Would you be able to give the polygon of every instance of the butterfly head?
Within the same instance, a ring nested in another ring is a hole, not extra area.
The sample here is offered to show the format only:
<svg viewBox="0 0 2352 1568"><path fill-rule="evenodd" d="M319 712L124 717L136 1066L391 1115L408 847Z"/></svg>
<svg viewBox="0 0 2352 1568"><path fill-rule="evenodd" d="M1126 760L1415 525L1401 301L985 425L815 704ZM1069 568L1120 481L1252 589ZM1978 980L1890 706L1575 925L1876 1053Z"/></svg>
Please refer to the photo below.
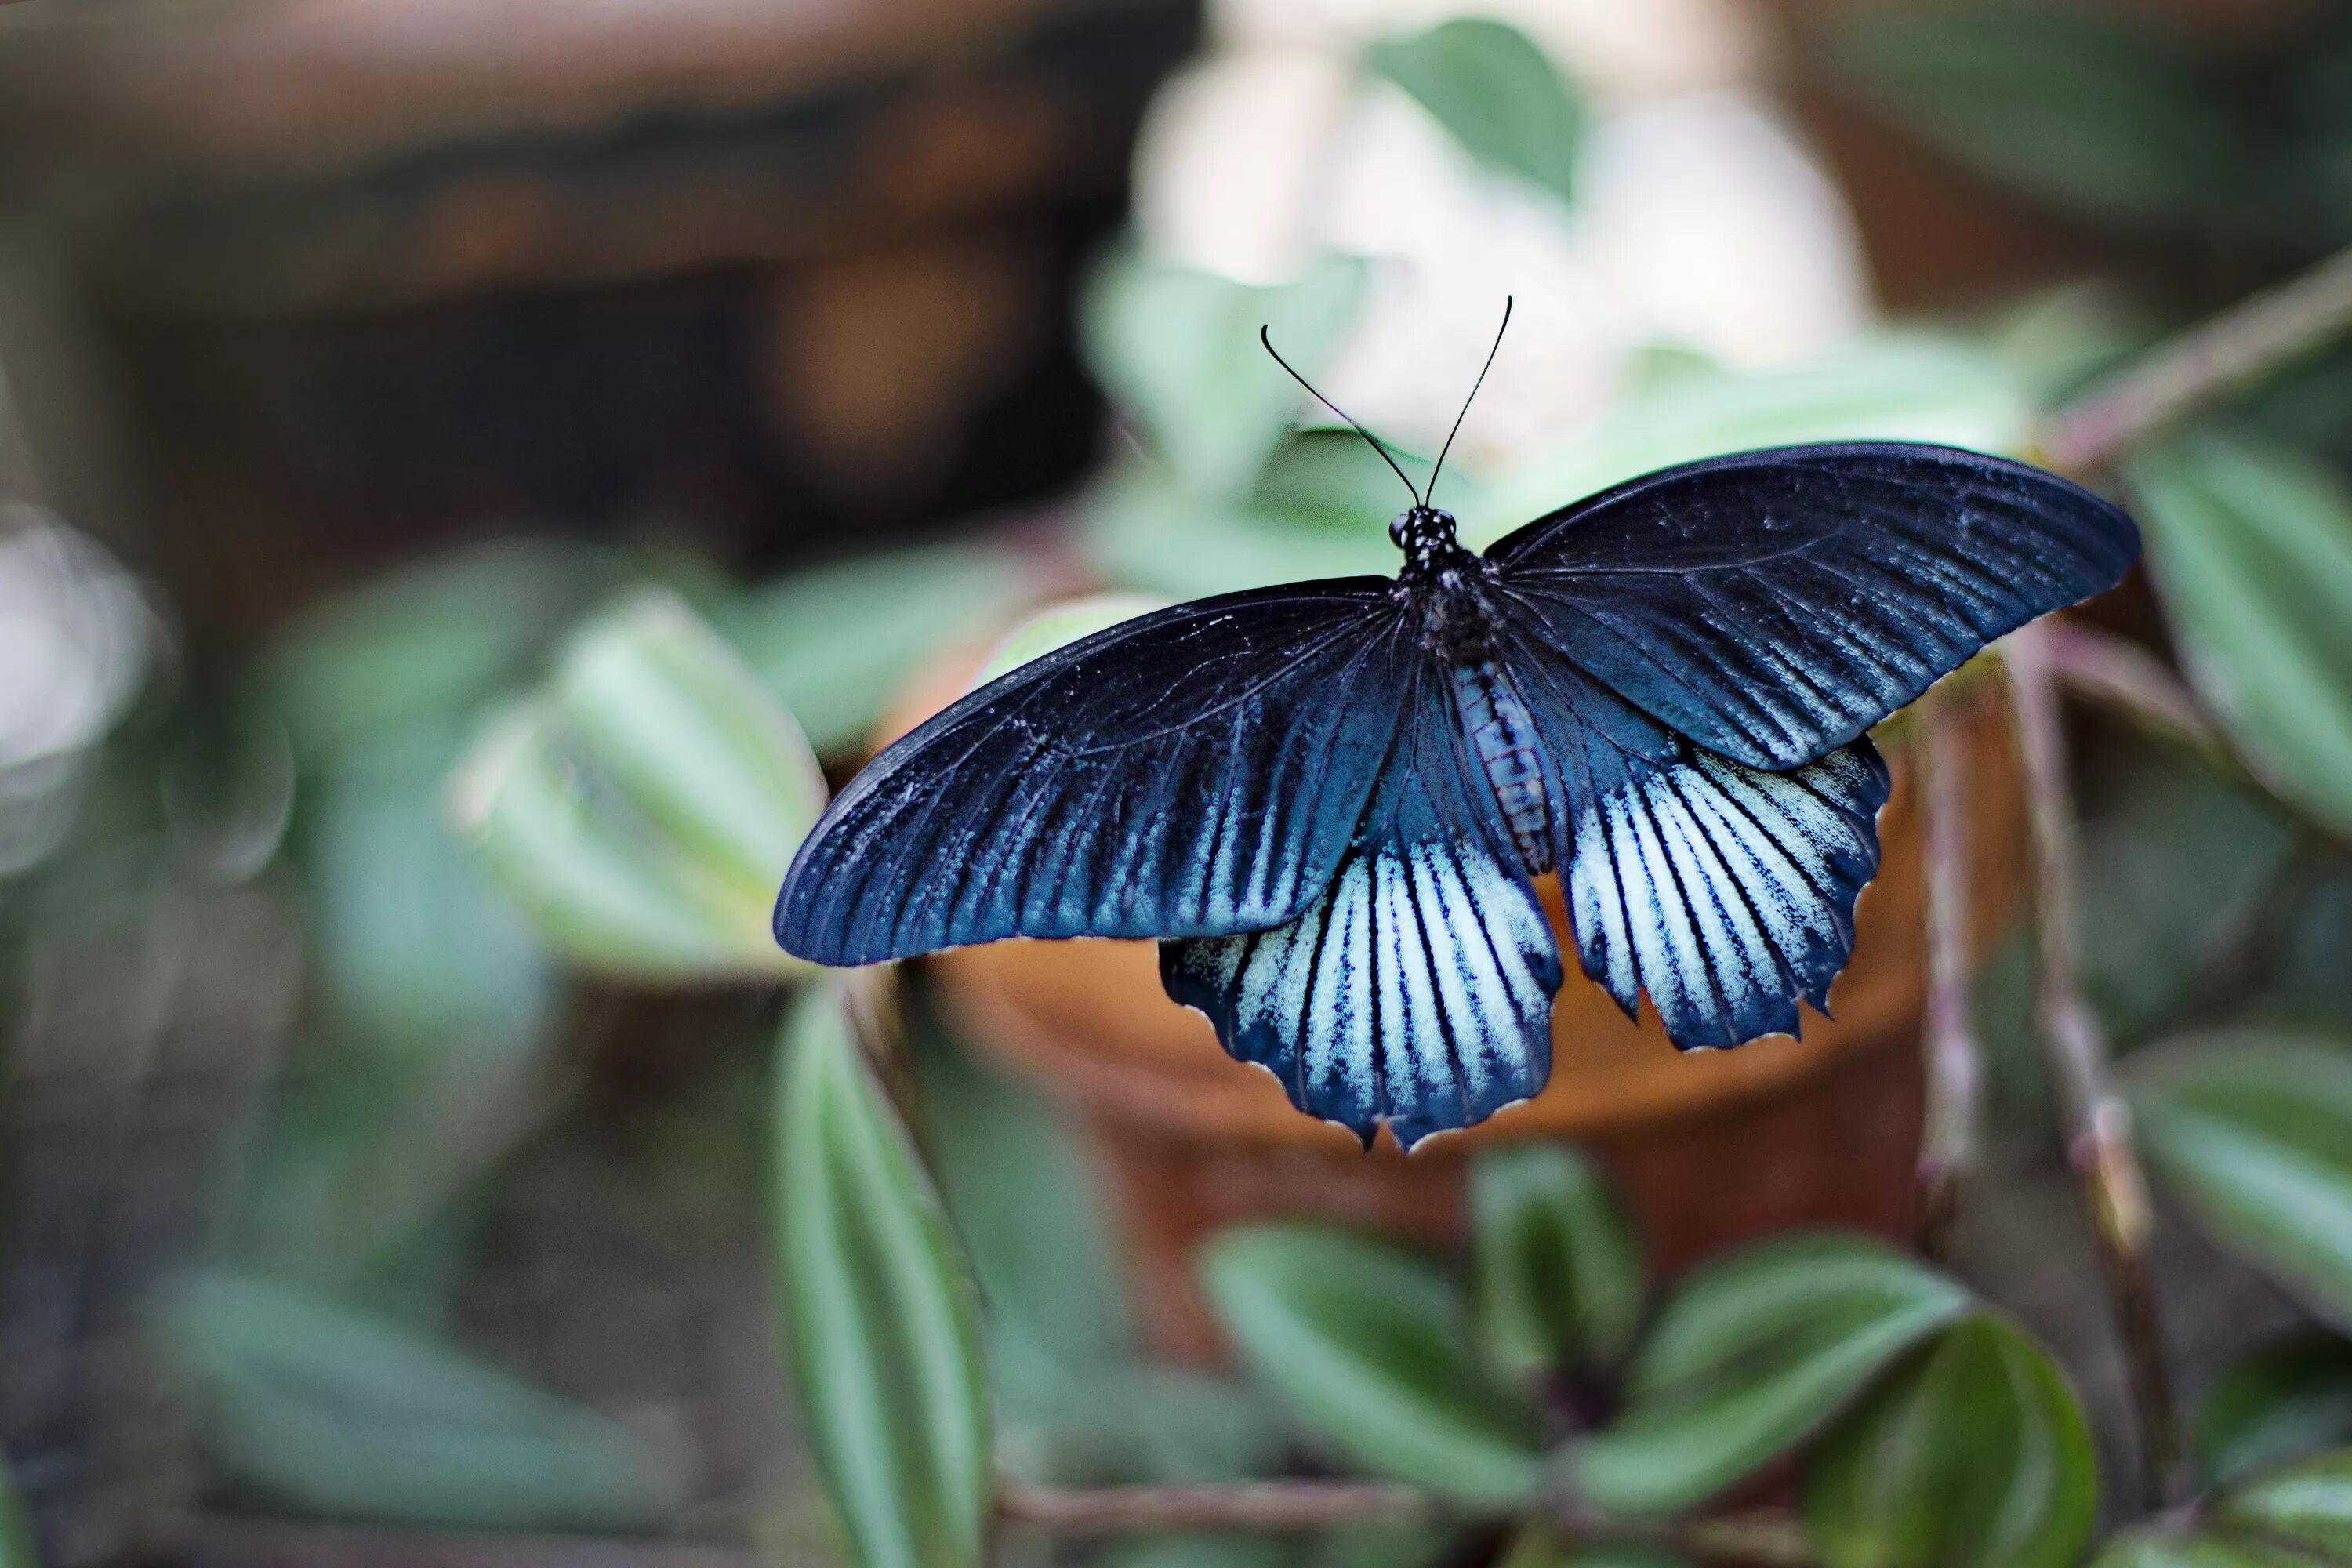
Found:
<svg viewBox="0 0 2352 1568"><path fill-rule="evenodd" d="M1455 547L1455 521L1451 513L1436 508L1418 504L1394 517L1388 528L1392 542L1411 558L1420 560L1448 553Z"/></svg>

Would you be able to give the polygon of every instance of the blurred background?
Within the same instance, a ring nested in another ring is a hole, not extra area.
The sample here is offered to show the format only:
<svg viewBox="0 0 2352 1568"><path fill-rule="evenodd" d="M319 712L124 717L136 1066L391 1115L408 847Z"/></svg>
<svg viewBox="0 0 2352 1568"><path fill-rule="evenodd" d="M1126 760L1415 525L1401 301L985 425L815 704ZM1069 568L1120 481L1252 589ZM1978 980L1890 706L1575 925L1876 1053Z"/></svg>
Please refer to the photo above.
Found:
<svg viewBox="0 0 2352 1568"><path fill-rule="evenodd" d="M2352 243L2352 9L2328 0L21 0L0 10L0 1426L23 1533L46 1563L802 1563L837 1551L777 1353L771 1079L779 998L807 981L765 942L765 907L800 830L875 742L949 698L1032 611L1084 595L1071 625L1233 586L1389 568L1395 481L1264 360L1256 327L1425 470L1513 293L1517 314L1440 493L1475 544L1615 479L1706 452L1845 435L1931 439L2029 456L2042 415L2163 336ZM1357 1156L1161 1000L1147 952L1008 948L912 976L905 1097L982 1287L1002 1466L1054 1482L1268 1475L1314 1461L1232 1360L1190 1270L1196 1244L1234 1218L1317 1214L1442 1248L1463 1234L1464 1152ZM2230 399L2166 509L2252 518L2228 560L2170 542L2090 620L2189 668L2259 776L2079 714L2086 984L2121 1051L2215 1025L2352 1028L2351 353L2336 349ZM1687 1063L1570 984L1555 1089L1493 1136L1580 1142L1618 1182L1659 1275L1786 1226L1831 1223L1908 1237L1921 1115L1918 847L1906 793L1835 1026ZM1959 1271L2058 1354L2116 1472L2129 1426L2095 1269L2031 1034L2020 813L1998 703L1965 724L1991 1131L1957 1240ZM2158 1250L2186 1384L2309 1310L2176 1224ZM1420 1538L1021 1546L1034 1560L1476 1562ZM669 808L731 767L755 780L731 805Z"/></svg>

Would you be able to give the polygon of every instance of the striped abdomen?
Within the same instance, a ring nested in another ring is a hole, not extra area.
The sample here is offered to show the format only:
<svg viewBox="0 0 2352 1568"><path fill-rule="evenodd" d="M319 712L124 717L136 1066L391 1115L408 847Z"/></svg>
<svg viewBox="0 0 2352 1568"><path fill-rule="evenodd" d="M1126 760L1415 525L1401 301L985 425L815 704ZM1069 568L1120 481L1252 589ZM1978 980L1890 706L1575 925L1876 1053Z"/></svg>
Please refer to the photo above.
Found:
<svg viewBox="0 0 2352 1568"><path fill-rule="evenodd" d="M1532 717L1496 665L1488 659L1452 666L1454 692L1474 753L1500 808L1522 862L1530 876L1553 869L1551 816Z"/></svg>

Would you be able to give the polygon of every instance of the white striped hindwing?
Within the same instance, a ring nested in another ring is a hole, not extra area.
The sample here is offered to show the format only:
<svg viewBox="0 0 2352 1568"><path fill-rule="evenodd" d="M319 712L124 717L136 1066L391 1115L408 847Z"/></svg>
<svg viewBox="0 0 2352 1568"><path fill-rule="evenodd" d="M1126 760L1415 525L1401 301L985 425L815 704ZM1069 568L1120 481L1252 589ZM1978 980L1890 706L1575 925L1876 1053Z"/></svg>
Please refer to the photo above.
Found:
<svg viewBox="0 0 2352 1568"><path fill-rule="evenodd" d="M1875 816L1889 794L1889 773L1866 737L1800 768L1780 773L1755 770L1692 747L1684 761L1661 763L1614 752L1611 765L1590 770L1591 794L1578 801L1567 892L1584 970L1633 1015L1639 991L1647 989L1673 1041L1681 1048L1727 1047L1769 1033L1797 1033L1800 997L1820 1007L1853 948L1854 901L1878 866Z"/></svg>
<svg viewBox="0 0 2352 1568"><path fill-rule="evenodd" d="M1251 935L1162 942L1162 978L1172 998L1207 1013L1231 1054L1271 1069L1298 1109L1352 1128L1368 1144L1384 1121L1407 1149L1432 1132L1472 1124L1540 1089L1549 1071L1549 1010L1562 978L1556 943L1531 888L1478 841L1428 837L1410 844L1359 845L1344 861L1322 899L1291 924Z"/></svg>

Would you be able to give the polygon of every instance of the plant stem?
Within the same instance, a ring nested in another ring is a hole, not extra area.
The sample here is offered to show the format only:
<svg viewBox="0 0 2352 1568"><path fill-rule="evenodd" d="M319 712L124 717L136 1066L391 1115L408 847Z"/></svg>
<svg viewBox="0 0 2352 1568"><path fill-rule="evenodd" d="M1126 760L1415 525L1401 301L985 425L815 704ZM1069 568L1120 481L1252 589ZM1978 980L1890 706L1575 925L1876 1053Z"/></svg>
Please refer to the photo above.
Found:
<svg viewBox="0 0 2352 1568"><path fill-rule="evenodd" d="M1450 1510L1435 1493L1401 1484L1334 1479L1276 1479L1195 1485L1130 1485L1087 1489L1038 1486L1006 1479L999 1482L998 1507L1003 1518L1066 1536L1222 1530L1279 1533L1310 1531L1342 1524L1416 1524L1467 1516Z"/></svg>
<svg viewBox="0 0 2352 1568"><path fill-rule="evenodd" d="M2352 249L2346 249L2274 288L2258 293L2154 350L2126 371L2050 420L2039 446L2050 467L2085 475L2107 467L2134 443L2273 372L2352 329Z"/></svg>
<svg viewBox="0 0 2352 1568"><path fill-rule="evenodd" d="M2117 637L2075 622L2054 618L2039 627L2041 650L2057 680L2074 693L2118 711L2158 737L2189 748L2234 773L2240 768L2221 734L2186 684L2155 655Z"/></svg>
<svg viewBox="0 0 2352 1568"><path fill-rule="evenodd" d="M1197 1531L1302 1532L1349 1525L1499 1524L1530 1522L1530 1510L1459 1503L1420 1487L1399 1483L1321 1479L1293 1479L1177 1486L1139 1485L1074 1489L1000 1479L997 1496L1002 1519L1066 1537ZM1600 1521L1570 1510L1542 1522L1566 1543L1631 1540L1672 1546L1711 1560L1759 1568L1809 1568L1818 1562L1801 1522L1785 1512L1769 1511L1677 1521Z"/></svg>
<svg viewBox="0 0 2352 1568"><path fill-rule="evenodd" d="M1919 708L1920 732L1915 754L1925 775L1922 797L1928 997L1923 1036L1926 1079L1926 1104L1916 1199L1920 1250L1933 1261L1948 1258L1961 1184L1975 1163L1983 1077L1979 1047L1970 1019L1969 884L1967 753L1955 729L1960 718L1952 694L1933 690Z"/></svg>
<svg viewBox="0 0 2352 1568"><path fill-rule="evenodd" d="M2072 805L2069 764L2045 624L2021 629L2003 644L2017 729L2037 874L2035 921L2039 952L2039 1028L2067 1128L2069 1158L2083 1185L2116 1322L2139 1430L2144 1501L2152 1508L2165 1501L2179 1458L2179 1424L2147 1259L2151 1216L2147 1186L2131 1142L2129 1108L2111 1083L2104 1029L2083 992L2078 958L2079 837Z"/></svg>

